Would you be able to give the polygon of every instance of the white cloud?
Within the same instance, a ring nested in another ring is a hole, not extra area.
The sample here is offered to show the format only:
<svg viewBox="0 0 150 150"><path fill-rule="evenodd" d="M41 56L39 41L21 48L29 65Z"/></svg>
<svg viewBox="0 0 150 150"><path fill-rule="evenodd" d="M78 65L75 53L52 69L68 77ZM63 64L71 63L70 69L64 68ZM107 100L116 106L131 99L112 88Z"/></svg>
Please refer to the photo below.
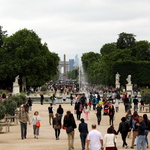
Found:
<svg viewBox="0 0 150 150"><path fill-rule="evenodd" d="M106 43L114 42L118 39L118 34L122 32L126 32L135 34L137 40L146 40L150 41L150 32L149 27L150 21L149 17L150 11L150 0L43 0L45 1L37 0L5 0L0 6L0 11L1 25L5 31L6 29L9 35L23 28L32 29L38 34L42 41L48 43L49 49L59 54L62 58L65 51L67 54L67 59L72 58L77 54L82 55L80 54L90 51L100 52L99 51L102 45Z"/></svg>

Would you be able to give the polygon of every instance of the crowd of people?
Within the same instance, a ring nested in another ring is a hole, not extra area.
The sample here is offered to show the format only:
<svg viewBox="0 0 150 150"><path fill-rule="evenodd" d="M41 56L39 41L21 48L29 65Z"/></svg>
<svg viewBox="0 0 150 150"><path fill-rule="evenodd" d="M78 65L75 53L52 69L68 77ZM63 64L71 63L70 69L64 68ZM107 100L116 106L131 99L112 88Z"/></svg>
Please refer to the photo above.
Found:
<svg viewBox="0 0 150 150"><path fill-rule="evenodd" d="M147 114L143 114L143 117L138 115L139 107L140 105L140 111L144 103L139 101L136 95L133 98L125 93L122 98L118 92L112 92L112 95L108 98L105 92L102 97L97 93L90 93L87 97L84 93L73 96L71 93L70 97L70 101L71 107L75 102L74 107L74 113L68 110L63 118L64 110L61 103L55 112L54 110L52 102L48 108L49 118L49 124L54 128L55 132L55 136L56 140L59 140L60 133L61 129L65 129L68 137L68 150L74 149L74 140L75 128L78 128L80 134L81 144L82 150L86 149L87 145L87 149L94 150L104 149L109 150L114 150L117 148L117 144L116 137L120 132L122 139L122 147L129 148L129 144L125 139L131 137L131 131L132 133L132 139L130 147L132 150L136 144L137 150L143 149L141 150L146 150L149 146L147 135L150 130L150 122L148 118ZM34 138L38 138L39 134L39 130L40 126L37 126L37 122L41 122L41 117L39 116L39 112L36 111L31 121L29 120L28 113L29 109L26 110L25 104L19 116L19 118L21 125L21 138L24 139L26 138L27 122L32 123L33 125L33 130ZM124 105L125 110L125 114L122 118L117 130L114 129L115 112L116 113L120 112L119 107L120 100L121 98ZM102 120L102 115L107 115L109 119L108 120L108 124L111 126L107 129L107 133L103 137L101 133L95 128L100 125ZM85 120L89 120L90 111L95 111L97 120L97 124L92 124L92 131L88 132L88 125ZM82 121L81 122L78 127L77 127L76 120ZM81 118L81 113L85 113L85 118ZM32 106L30 106L30 110L32 110ZM133 108L131 107L133 103ZM76 114L76 119L74 118ZM133 114L132 112L133 109Z"/></svg>

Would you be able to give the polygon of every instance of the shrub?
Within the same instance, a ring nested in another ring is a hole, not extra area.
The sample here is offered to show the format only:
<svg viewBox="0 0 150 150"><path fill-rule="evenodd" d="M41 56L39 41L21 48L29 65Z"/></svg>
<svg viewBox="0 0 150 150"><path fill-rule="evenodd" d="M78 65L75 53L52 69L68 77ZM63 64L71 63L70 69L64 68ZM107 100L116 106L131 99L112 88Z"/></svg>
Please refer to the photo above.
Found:
<svg viewBox="0 0 150 150"><path fill-rule="evenodd" d="M150 93L148 92L144 93L143 92L142 99L143 100L145 104L150 104Z"/></svg>
<svg viewBox="0 0 150 150"><path fill-rule="evenodd" d="M14 100L10 99L5 100L2 104L5 106L6 110L5 113L10 115L14 115L15 113L16 107L17 109L17 104Z"/></svg>
<svg viewBox="0 0 150 150"><path fill-rule="evenodd" d="M20 95L18 96L13 96L8 99L14 100L17 104L17 107L19 107L26 102L27 99L26 96Z"/></svg>
<svg viewBox="0 0 150 150"><path fill-rule="evenodd" d="M41 87L41 91L47 91L48 87L45 85Z"/></svg>
<svg viewBox="0 0 150 150"><path fill-rule="evenodd" d="M0 120L4 118L6 111L6 110L5 106L1 103L0 106Z"/></svg>

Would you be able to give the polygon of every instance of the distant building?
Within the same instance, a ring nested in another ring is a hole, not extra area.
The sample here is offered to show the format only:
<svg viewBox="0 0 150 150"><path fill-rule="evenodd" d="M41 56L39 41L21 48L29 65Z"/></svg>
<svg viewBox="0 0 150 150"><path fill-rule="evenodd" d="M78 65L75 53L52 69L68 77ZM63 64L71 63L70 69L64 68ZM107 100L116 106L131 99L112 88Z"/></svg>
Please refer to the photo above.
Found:
<svg viewBox="0 0 150 150"><path fill-rule="evenodd" d="M75 56L74 67L79 67L79 60L78 55Z"/></svg>
<svg viewBox="0 0 150 150"><path fill-rule="evenodd" d="M69 59L69 71L72 71L74 66L74 59Z"/></svg>

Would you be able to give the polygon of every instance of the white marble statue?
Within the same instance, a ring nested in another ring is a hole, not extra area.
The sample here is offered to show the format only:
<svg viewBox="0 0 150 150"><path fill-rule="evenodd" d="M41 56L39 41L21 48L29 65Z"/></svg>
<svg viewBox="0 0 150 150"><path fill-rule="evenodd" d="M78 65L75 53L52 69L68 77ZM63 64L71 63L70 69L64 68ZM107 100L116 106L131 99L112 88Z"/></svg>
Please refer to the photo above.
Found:
<svg viewBox="0 0 150 150"><path fill-rule="evenodd" d="M19 74L17 77L16 75L15 82L17 84L18 84Z"/></svg>
<svg viewBox="0 0 150 150"><path fill-rule="evenodd" d="M120 79L120 75L117 71L116 78L116 84L120 84L120 81L119 83Z"/></svg>
<svg viewBox="0 0 150 150"><path fill-rule="evenodd" d="M131 84L131 75L128 75L127 79L125 80L129 83L126 84Z"/></svg>

